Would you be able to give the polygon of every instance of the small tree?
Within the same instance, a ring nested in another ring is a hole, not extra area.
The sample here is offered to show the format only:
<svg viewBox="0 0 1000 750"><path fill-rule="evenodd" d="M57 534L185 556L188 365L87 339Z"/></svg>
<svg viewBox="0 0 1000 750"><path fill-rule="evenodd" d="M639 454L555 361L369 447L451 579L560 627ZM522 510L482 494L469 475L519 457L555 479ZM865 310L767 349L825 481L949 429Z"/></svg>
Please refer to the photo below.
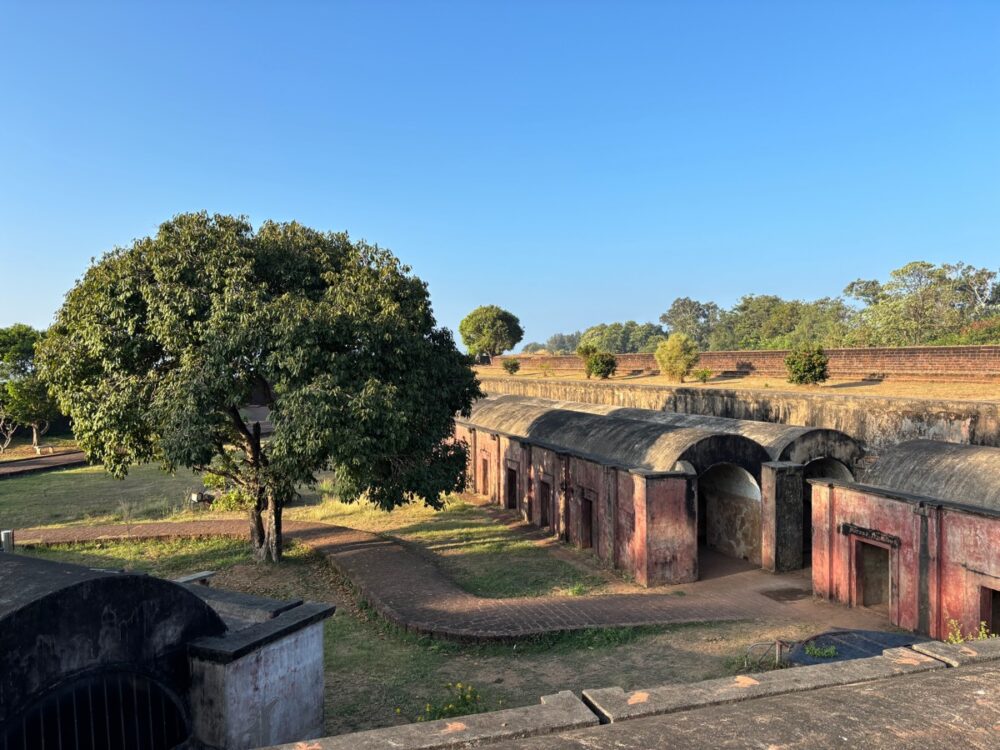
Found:
<svg viewBox="0 0 1000 750"><path fill-rule="evenodd" d="M12 379L5 384L7 393L6 408L15 422L32 430L32 446L37 454L41 453L40 439L47 433L52 421L59 416L59 410L49 393L46 385L35 374L31 374Z"/></svg>
<svg viewBox="0 0 1000 750"><path fill-rule="evenodd" d="M699 353L697 345L694 340L684 333L673 333L667 339L659 344L654 355L661 372L677 382L683 382L684 377L690 373L699 358Z"/></svg>
<svg viewBox="0 0 1000 750"><path fill-rule="evenodd" d="M518 360L513 358L509 358L502 361L502 367L508 374L513 375L518 372L520 368L520 364Z"/></svg>
<svg viewBox="0 0 1000 750"><path fill-rule="evenodd" d="M590 379L593 373L591 368L590 359L592 356L598 352L596 345L589 343L582 343L577 346L576 352L577 356L583 361L584 369L587 379Z"/></svg>
<svg viewBox="0 0 1000 750"><path fill-rule="evenodd" d="M828 358L821 346L808 346L791 351L784 360L788 374L788 381L795 384L812 384L828 380Z"/></svg>
<svg viewBox="0 0 1000 750"><path fill-rule="evenodd" d="M514 348L523 339L523 330L517 317L496 305L480 306L471 312L459 323L459 332L470 354L474 357L484 355L491 358Z"/></svg>
<svg viewBox="0 0 1000 750"><path fill-rule="evenodd" d="M601 379L606 379L615 373L617 366L617 361L615 355L607 352L595 352L588 357L586 365L588 376L595 375Z"/></svg>
<svg viewBox="0 0 1000 750"><path fill-rule="evenodd" d="M333 470L344 501L364 497L385 510L416 499L440 508L442 494L462 487L467 463L466 447L452 440L455 413L468 414L473 399L482 395L466 357L457 350L449 330L436 327L426 285L386 250L349 239L346 234L315 231L296 223L266 222L255 232L243 217L183 213L162 225L157 234L105 254L67 295L56 322L39 350L40 371L72 418L75 435L91 461L100 461L113 476L124 477L132 465L158 460L169 470L183 467L225 478L247 516L256 559L281 559L283 508L301 486L315 485L318 471ZM274 433L266 441L260 424L240 411L256 395L269 410Z"/></svg>
<svg viewBox="0 0 1000 750"><path fill-rule="evenodd" d="M45 337L45 333L23 324L16 324L0 331L0 408L0 453L8 446L18 426L29 427L32 432L32 445L36 453L41 453L40 438L47 432L52 421L59 416L58 408L48 391L48 386L39 378L36 368L35 349Z"/></svg>
<svg viewBox="0 0 1000 750"><path fill-rule="evenodd" d="M0 387L0 455L3 454L10 444L17 430L18 424L8 410L6 403L7 396L5 388Z"/></svg>

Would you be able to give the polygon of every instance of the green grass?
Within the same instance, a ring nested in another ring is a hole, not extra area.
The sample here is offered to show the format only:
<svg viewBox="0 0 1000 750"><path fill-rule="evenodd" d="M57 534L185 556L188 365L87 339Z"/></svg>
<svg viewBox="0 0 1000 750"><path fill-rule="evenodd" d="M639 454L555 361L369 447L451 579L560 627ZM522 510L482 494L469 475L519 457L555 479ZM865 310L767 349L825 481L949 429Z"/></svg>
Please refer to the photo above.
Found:
<svg viewBox="0 0 1000 750"><path fill-rule="evenodd" d="M416 504L385 512L365 502L347 504L328 498L316 505L288 511L290 517L315 519L381 534L402 541L418 554L430 555L459 586L476 595L491 598L533 597L551 595L583 595L599 591L605 584L604 578L585 572L586 565L576 567L554 556L539 535L511 528L491 517L484 509L451 496L442 510L438 511Z"/></svg>
<svg viewBox="0 0 1000 750"><path fill-rule="evenodd" d="M129 515L133 521L163 518L183 510L188 493L203 487L199 477L189 472L169 475L153 464L134 467L125 480L114 479L100 466L81 467L0 480L0 528L21 528L77 522L96 523L111 523L123 521Z"/></svg>
<svg viewBox="0 0 1000 750"><path fill-rule="evenodd" d="M77 543L70 545L59 545L18 548L19 553L91 567L117 569L144 572L163 577L174 577L204 570L216 570L251 561L250 549L246 540L215 537L160 540L137 540Z"/></svg>

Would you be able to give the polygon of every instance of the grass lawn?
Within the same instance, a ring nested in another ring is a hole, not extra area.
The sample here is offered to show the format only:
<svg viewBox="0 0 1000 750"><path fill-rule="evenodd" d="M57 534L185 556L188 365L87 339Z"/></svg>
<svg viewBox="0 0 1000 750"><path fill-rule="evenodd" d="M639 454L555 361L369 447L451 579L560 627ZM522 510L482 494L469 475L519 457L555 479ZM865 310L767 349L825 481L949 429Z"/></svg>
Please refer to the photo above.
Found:
<svg viewBox="0 0 1000 750"><path fill-rule="evenodd" d="M401 541L416 553L431 557L461 587L480 596L497 598L592 594L602 592L614 575L600 569L592 556L575 553L523 524L509 525L494 517L488 508L474 504L458 496L450 496L444 509L436 511L418 503L386 512L368 503L341 504L326 493L321 502L316 497L316 504L287 509L287 517L316 520L377 533Z"/></svg>
<svg viewBox="0 0 1000 750"><path fill-rule="evenodd" d="M7 529L49 525L62 525L75 522L96 523L110 523L121 522L130 516L132 520L158 519L184 509L187 494L202 487L200 478L189 472L183 471L171 476L155 465L144 465L133 468L125 480L113 479L101 466L87 466L0 480L0 527Z"/></svg>
<svg viewBox="0 0 1000 750"><path fill-rule="evenodd" d="M208 568L219 571L213 586L280 598L301 598L338 604L337 614L325 624L326 731L333 734L385 726L416 719L429 703L439 704L449 696L445 684L460 682L478 689L483 709L535 704L540 696L566 689L574 690L619 685L628 689L714 678L740 671L740 658L750 643L777 638L800 638L812 633L816 626L775 626L764 623L712 623L661 628L616 629L550 636L508 645L467 646L408 634L379 618L319 554L294 544L281 565L251 563L245 543L239 540L207 539L175 542L115 542L36 550L45 557L105 567L129 567L171 577Z"/></svg>

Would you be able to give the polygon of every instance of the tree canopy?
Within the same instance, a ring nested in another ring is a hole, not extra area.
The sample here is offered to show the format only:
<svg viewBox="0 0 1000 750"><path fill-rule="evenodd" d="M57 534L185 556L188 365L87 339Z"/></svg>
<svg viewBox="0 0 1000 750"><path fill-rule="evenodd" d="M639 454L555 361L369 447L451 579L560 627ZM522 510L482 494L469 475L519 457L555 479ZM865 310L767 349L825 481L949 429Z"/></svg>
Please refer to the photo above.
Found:
<svg viewBox="0 0 1000 750"><path fill-rule="evenodd" d="M319 470L333 469L343 500L364 496L385 509L418 498L437 506L441 494L462 486L466 461L465 446L448 441L456 412L467 413L479 389L466 357L458 351L449 332L436 326L425 285L388 251L338 233L317 231L296 223L265 222L255 233L245 218L197 213L179 215L162 225L156 235L104 254L68 294L49 336L39 348L41 371L72 420L76 437L90 459L122 478L131 465L158 459L169 470L184 466L225 479L248 512L251 538L258 559L281 557L281 512L299 485L314 483ZM264 440L261 423L246 419L241 409L256 395L269 410L274 435Z"/></svg>
<svg viewBox="0 0 1000 750"><path fill-rule="evenodd" d="M668 333L684 333L703 350L797 349L802 347L897 346L932 344L1000 344L1000 285L996 271L960 263L938 265L917 260L891 272L887 282L860 278L847 286L842 297L828 297L810 301L784 299L775 295L745 295L729 309L687 297L676 298L659 318ZM630 321L592 327L582 334L582 339L596 343L600 349L619 353L654 350L663 333ZM545 346L550 352L556 353L555 347ZM641 330L639 335L624 332Z"/></svg>
<svg viewBox="0 0 1000 750"><path fill-rule="evenodd" d="M523 339L523 330L517 317L511 313L495 305L479 306L469 313L459 324L459 331L465 345L472 356L484 355L492 357L514 348Z"/></svg>

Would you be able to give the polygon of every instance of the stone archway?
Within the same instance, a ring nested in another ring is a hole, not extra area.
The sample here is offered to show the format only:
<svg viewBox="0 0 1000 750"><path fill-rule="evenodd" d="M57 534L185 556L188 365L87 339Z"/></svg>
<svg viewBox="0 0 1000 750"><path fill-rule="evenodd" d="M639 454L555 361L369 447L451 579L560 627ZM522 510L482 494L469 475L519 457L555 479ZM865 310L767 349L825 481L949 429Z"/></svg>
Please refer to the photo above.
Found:
<svg viewBox="0 0 1000 750"><path fill-rule="evenodd" d="M761 565L761 493L759 485L752 475L743 468L731 463L719 463L710 467L698 476L698 536L699 546L715 550L723 555L748 561L756 565Z"/></svg>

